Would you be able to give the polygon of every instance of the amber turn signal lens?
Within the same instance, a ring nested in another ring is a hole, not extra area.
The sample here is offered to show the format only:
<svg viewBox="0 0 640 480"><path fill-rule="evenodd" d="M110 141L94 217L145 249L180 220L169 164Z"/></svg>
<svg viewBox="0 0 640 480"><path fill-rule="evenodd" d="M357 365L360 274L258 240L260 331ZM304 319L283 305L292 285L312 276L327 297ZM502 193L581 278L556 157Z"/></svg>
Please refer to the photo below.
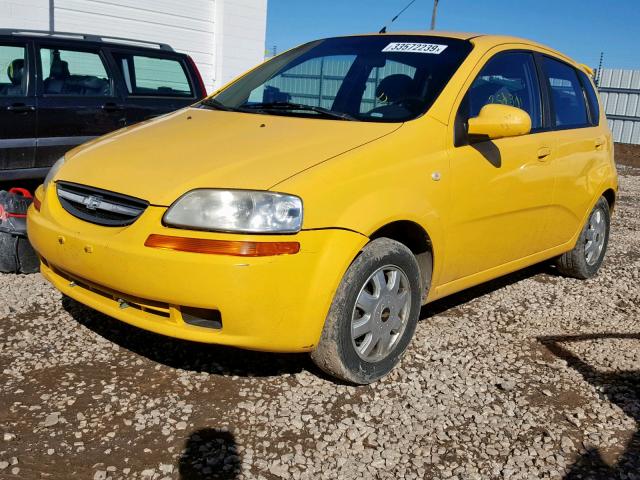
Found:
<svg viewBox="0 0 640 480"><path fill-rule="evenodd" d="M41 208L41 201L37 198L39 197L34 196L33 201L33 203L35 210L39 212Z"/></svg>
<svg viewBox="0 0 640 480"><path fill-rule="evenodd" d="M150 247L196 253L251 257L272 256L276 255L295 254L299 252L301 245L297 242L262 242L240 241L215 240L159 235L155 234L151 234L145 242L145 246Z"/></svg>

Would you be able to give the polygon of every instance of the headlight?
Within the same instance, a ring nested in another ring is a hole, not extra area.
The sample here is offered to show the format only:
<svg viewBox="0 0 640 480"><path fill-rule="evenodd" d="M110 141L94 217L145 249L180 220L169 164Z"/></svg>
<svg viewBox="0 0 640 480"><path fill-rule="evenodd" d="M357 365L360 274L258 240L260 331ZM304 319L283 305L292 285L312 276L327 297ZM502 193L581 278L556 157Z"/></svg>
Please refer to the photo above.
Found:
<svg viewBox="0 0 640 480"><path fill-rule="evenodd" d="M56 161L47 174L43 183L43 190L45 193L49 184L55 176L65 161L65 157L64 156L62 157Z"/></svg>
<svg viewBox="0 0 640 480"><path fill-rule="evenodd" d="M302 200L296 196L278 193L259 191L201 189L189 192L177 200L166 213L163 220L166 225L182 228L217 231L252 233L297 233L302 227Z"/></svg>

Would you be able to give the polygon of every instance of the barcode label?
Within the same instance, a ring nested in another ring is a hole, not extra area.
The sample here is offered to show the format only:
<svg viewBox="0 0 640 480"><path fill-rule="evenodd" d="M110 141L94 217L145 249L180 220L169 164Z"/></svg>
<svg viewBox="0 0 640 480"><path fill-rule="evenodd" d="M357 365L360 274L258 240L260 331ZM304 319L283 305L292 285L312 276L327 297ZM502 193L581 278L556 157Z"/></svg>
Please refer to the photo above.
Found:
<svg viewBox="0 0 640 480"><path fill-rule="evenodd" d="M385 52L398 52L411 53L434 54L441 54L447 47L447 45L424 43L404 43L394 42L386 46L382 51Z"/></svg>

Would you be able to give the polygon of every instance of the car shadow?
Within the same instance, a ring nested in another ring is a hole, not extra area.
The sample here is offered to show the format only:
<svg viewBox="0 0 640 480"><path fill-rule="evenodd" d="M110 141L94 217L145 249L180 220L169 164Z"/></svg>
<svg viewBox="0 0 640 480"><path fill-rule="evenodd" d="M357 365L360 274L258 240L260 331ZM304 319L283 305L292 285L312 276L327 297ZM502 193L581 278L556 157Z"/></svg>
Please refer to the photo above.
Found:
<svg viewBox="0 0 640 480"><path fill-rule="evenodd" d="M178 465L180 480L231 480L237 478L241 472L241 457L238 451L234 435L230 432L212 428L205 428L193 432L186 441L184 449L180 457Z"/></svg>
<svg viewBox="0 0 640 480"><path fill-rule="evenodd" d="M255 377L267 377L298 373L304 370L312 370L315 374L315 367L307 354L285 354L257 352L216 345L193 342L172 338L137 328L96 311L68 297L64 297L62 303L63 307L75 321L111 342L123 348L152 361L172 368L228 376Z"/></svg>
<svg viewBox="0 0 640 480"><path fill-rule="evenodd" d="M539 275L544 275L539 279L542 281L553 281L553 277L559 277L557 271L553 265L548 262L543 262L481 284L432 302L422 307L420 319L427 319L433 316L444 313L448 310L458 307L473 300L529 278Z"/></svg>
<svg viewBox="0 0 640 480"><path fill-rule="evenodd" d="M634 478L627 475L640 471L640 370L636 370L612 372L603 372L579 358L561 344L566 343L606 339L633 339L640 340L640 333L624 334L610 333L600 334L538 337L538 340L554 355L565 360L570 367L575 369L588 382L599 389L608 400L618 406L626 415L635 420L637 428L634 434L627 444L624 452L614 465L610 465L596 448L591 448L581 455L569 469L564 478L568 480L586 479L595 480L607 480L621 478Z"/></svg>

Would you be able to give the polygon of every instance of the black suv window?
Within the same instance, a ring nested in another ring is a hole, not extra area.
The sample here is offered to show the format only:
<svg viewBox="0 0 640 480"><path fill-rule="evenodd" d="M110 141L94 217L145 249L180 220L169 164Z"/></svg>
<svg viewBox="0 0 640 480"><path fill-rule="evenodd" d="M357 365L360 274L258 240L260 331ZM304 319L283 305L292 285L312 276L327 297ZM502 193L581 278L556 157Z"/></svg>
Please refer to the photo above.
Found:
<svg viewBox="0 0 640 480"><path fill-rule="evenodd" d="M194 93L185 70L181 62L176 59L127 54L113 54L123 76L128 93L133 96L194 97Z"/></svg>
<svg viewBox="0 0 640 480"><path fill-rule="evenodd" d="M26 96L28 78L26 56L26 50L23 46L7 45L0 45L0 96Z"/></svg>
<svg viewBox="0 0 640 480"><path fill-rule="evenodd" d="M560 61L547 57L543 57L543 66L549 82L553 112L555 112L555 123L556 127L565 128L574 128L588 125L588 117L586 104L581 84L578 78L576 70L572 67Z"/></svg>
<svg viewBox="0 0 640 480"><path fill-rule="evenodd" d="M94 52L78 51L54 48L40 48L40 59L42 67L44 94L51 95L96 96L112 96L112 84L102 60L99 54Z"/></svg>
<svg viewBox="0 0 640 480"><path fill-rule="evenodd" d="M597 126L599 123L600 110L597 96L592 83L588 77L584 72L578 71L579 76L583 86L589 104L590 120L591 125Z"/></svg>
<svg viewBox="0 0 640 480"><path fill-rule="evenodd" d="M482 107L488 104L501 104L517 107L527 112L531 118L533 131L542 127L542 117L541 98L535 63L532 54L525 52L506 52L497 54L485 65L469 89L462 107L469 109L466 118L472 118L478 115Z"/></svg>

